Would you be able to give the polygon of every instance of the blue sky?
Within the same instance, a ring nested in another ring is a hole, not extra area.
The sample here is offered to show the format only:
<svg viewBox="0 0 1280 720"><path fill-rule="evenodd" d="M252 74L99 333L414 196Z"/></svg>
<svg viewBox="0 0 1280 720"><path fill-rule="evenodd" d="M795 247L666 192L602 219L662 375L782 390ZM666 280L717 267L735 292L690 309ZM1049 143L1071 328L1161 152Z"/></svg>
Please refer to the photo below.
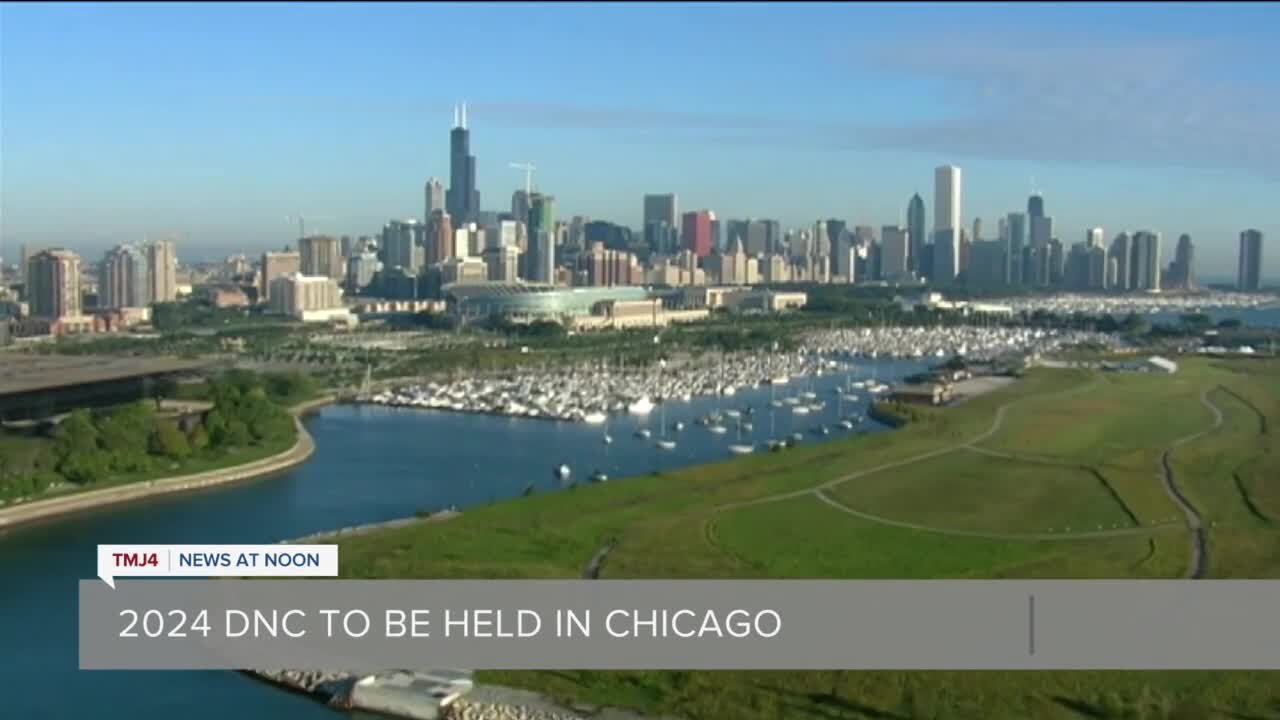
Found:
<svg viewBox="0 0 1280 720"><path fill-rule="evenodd" d="M911 192L920 191L932 216L932 167L948 162L964 169L963 216L994 229L997 216L1023 208L1033 177L1065 243L1083 238L1086 228L1159 230L1170 254L1178 233L1191 232L1200 250L1202 275L1233 272L1238 232L1259 227L1273 248L1280 239L1280 76L1272 68L1280 31L1280 5L643 4L288 4L3 5L0 9L0 236L8 256L18 243L67 245L93 256L112 243L165 234L191 238L179 251L187 257L282 245L295 234L284 218L302 209L326 233L373 234L388 218L420 215L425 177L446 177L453 103L468 100L483 206L503 210L523 178L508 162L534 161L538 188L557 195L559 216L580 214L638 225L643 192L677 191L682 209L709 207L723 217L776 217L795 227L829 216L878 226L900 220ZM1276 277L1280 252L1269 248L1266 274Z"/></svg>

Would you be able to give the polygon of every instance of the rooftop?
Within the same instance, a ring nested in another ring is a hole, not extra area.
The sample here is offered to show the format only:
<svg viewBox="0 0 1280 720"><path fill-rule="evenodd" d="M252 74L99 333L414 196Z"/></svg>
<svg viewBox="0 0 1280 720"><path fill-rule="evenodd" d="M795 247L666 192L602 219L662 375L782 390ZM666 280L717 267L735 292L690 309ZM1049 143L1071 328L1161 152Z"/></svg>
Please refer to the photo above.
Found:
<svg viewBox="0 0 1280 720"><path fill-rule="evenodd" d="M206 366L207 362L160 358L129 358L102 356L70 356L32 355L0 351L0 395L131 378L148 375L196 370Z"/></svg>

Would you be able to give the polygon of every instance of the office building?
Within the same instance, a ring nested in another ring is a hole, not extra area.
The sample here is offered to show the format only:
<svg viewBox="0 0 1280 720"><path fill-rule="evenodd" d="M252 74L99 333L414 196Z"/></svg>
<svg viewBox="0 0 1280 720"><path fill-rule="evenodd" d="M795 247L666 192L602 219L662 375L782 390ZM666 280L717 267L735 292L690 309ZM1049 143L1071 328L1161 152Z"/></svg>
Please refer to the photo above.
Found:
<svg viewBox="0 0 1280 720"><path fill-rule="evenodd" d="M491 281L498 281L512 283L519 279L520 257L520 250L515 244L487 247L482 256L487 269L487 279Z"/></svg>
<svg viewBox="0 0 1280 720"><path fill-rule="evenodd" d="M1028 244L1026 214L1016 213L1009 213L1006 219L1007 251L1006 259L1008 266L1007 276L1009 284L1016 285L1021 285L1028 281L1024 277L1025 254Z"/></svg>
<svg viewBox="0 0 1280 720"><path fill-rule="evenodd" d="M595 287L640 284L643 278L643 271L634 255L625 251L607 248L603 242L595 242L578 258L579 267L585 272L587 285Z"/></svg>
<svg viewBox="0 0 1280 720"><path fill-rule="evenodd" d="M1109 288L1115 290L1131 290L1131 239L1127 233L1122 232L1113 239L1109 252L1111 260L1115 262L1115 277L1109 284Z"/></svg>
<svg viewBox="0 0 1280 720"><path fill-rule="evenodd" d="M572 250L579 253L584 252L589 246L586 237L586 224L590 222L590 218L582 216L574 216L571 220L568 227L566 243Z"/></svg>
<svg viewBox="0 0 1280 720"><path fill-rule="evenodd" d="M664 223L669 227L677 227L680 222L679 218L677 196L673 193L667 194L645 194L643 200L643 227L647 227L652 223Z"/></svg>
<svg viewBox="0 0 1280 720"><path fill-rule="evenodd" d="M673 254L679 250L679 232L676 226L670 224L664 221L646 223L644 230L644 243L653 253L663 255Z"/></svg>
<svg viewBox="0 0 1280 720"><path fill-rule="evenodd" d="M1160 291L1161 247L1160 233L1148 231L1140 231L1135 233L1132 239L1133 247L1131 257L1131 289L1137 290Z"/></svg>
<svg viewBox="0 0 1280 720"><path fill-rule="evenodd" d="M556 279L553 230L555 225L554 196L534 192L530 199L530 210L528 220L529 249L526 255L527 266L526 277L529 281L539 283L554 283Z"/></svg>
<svg viewBox="0 0 1280 720"><path fill-rule="evenodd" d="M435 265L453 256L455 237L453 219L448 212L438 210L433 212L425 228L421 230L422 246L421 263L400 266L412 273L417 273L421 267ZM410 232L414 237L418 237L418 230L414 229ZM397 259L414 259L400 254ZM399 248L404 249L402 244Z"/></svg>
<svg viewBox="0 0 1280 720"><path fill-rule="evenodd" d="M1098 226L1087 231L1086 236L1086 246L1090 249L1104 247L1104 230Z"/></svg>
<svg viewBox="0 0 1280 720"><path fill-rule="evenodd" d="M1002 285L1007 282L1007 269L1009 264L1006 256L1007 248L1006 244L998 240L972 242L970 246L970 256L966 278L966 284L978 287L986 287ZM886 244L885 251L889 249Z"/></svg>
<svg viewBox="0 0 1280 720"><path fill-rule="evenodd" d="M584 236L587 248L596 243L601 243L608 249L628 251L632 244L632 232L630 228L610 222L601 220L587 222L584 227Z"/></svg>
<svg viewBox="0 0 1280 720"><path fill-rule="evenodd" d="M972 233L968 240L975 243L982 240L982 223L980 218L975 218L972 227Z"/></svg>
<svg viewBox="0 0 1280 720"><path fill-rule="evenodd" d="M301 256L297 251L286 250L281 252L265 252L262 257L261 265L260 292L260 300L270 302L271 285L274 280L285 275L299 273L301 269Z"/></svg>
<svg viewBox="0 0 1280 720"><path fill-rule="evenodd" d="M907 230L909 243L908 256L908 269L912 271L918 276L924 276L926 269L921 266L921 261L923 257L923 248L929 241L929 235L927 231L925 206L921 197L916 193L910 198L907 208Z"/></svg>
<svg viewBox="0 0 1280 720"><path fill-rule="evenodd" d="M99 270L98 291L98 308L105 309L139 308L148 306L149 282L147 275L148 265L145 255L131 245L120 245L106 253Z"/></svg>
<svg viewBox="0 0 1280 720"><path fill-rule="evenodd" d="M935 247L931 279L936 282L949 282L955 278L960 268L960 245L962 181L960 168L948 165L935 168L935 204L934 243Z"/></svg>
<svg viewBox="0 0 1280 720"><path fill-rule="evenodd" d="M328 317L330 311L342 309L342 296L337 284L331 278L319 276L307 276L300 273L291 273L277 278L271 282L270 295L270 309L273 313L292 316L301 320L324 319Z"/></svg>
<svg viewBox="0 0 1280 720"><path fill-rule="evenodd" d="M380 269L380 264L375 253L369 252L364 252L348 259L346 271L346 286L352 293L360 292L370 285L376 272Z"/></svg>
<svg viewBox="0 0 1280 720"><path fill-rule="evenodd" d="M176 299L177 295L176 266L176 256L174 242L168 240L154 241L146 246L146 253L148 268L148 276L150 285L149 294L149 302L170 302Z"/></svg>
<svg viewBox="0 0 1280 720"><path fill-rule="evenodd" d="M486 233L486 248L515 248L518 252L518 231L519 223L512 220L501 220Z"/></svg>
<svg viewBox="0 0 1280 720"><path fill-rule="evenodd" d="M80 281L81 259L76 253L59 248L38 252L29 258L27 267L29 310L31 317L52 321L64 318L76 318L81 316L81 286Z"/></svg>
<svg viewBox="0 0 1280 720"><path fill-rule="evenodd" d="M423 216L424 220L431 217L436 210L446 211L445 200L445 192L442 182L435 177L431 177L426 182L424 190L424 211Z"/></svg>
<svg viewBox="0 0 1280 720"><path fill-rule="evenodd" d="M479 222L480 198L477 188L475 156L470 153L470 133L467 127L466 106L464 103L459 111L455 108L455 126L450 133L450 185L446 194L446 210L455 223Z"/></svg>
<svg viewBox="0 0 1280 720"><path fill-rule="evenodd" d="M689 250L701 259L710 255L712 249L711 234L711 212L707 210L698 210L685 213L682 217L681 238L682 248Z"/></svg>
<svg viewBox="0 0 1280 720"><path fill-rule="evenodd" d="M1166 275L1167 282L1162 285L1166 289L1191 290L1194 286L1194 245L1189 234L1181 234L1175 249L1175 256L1168 268Z"/></svg>
<svg viewBox="0 0 1280 720"><path fill-rule="evenodd" d="M411 274L417 274L423 266L426 241L426 227L416 219L410 218L402 220L393 220L384 225L382 241L381 245L384 265L387 269L402 269Z"/></svg>
<svg viewBox="0 0 1280 720"><path fill-rule="evenodd" d="M1043 198L1039 193L1035 193L1028 197L1027 210L1027 214L1028 218L1045 217L1044 202Z"/></svg>
<svg viewBox="0 0 1280 720"><path fill-rule="evenodd" d="M897 225L884 225L881 232L880 278L887 281L899 281L907 277L909 270L908 260L910 239L907 229Z"/></svg>
<svg viewBox="0 0 1280 720"><path fill-rule="evenodd" d="M302 267L301 274L308 276L324 276L338 281L344 278L344 271L339 241L335 237L319 235L300 238L299 243L299 250Z"/></svg>
<svg viewBox="0 0 1280 720"><path fill-rule="evenodd" d="M1062 243L1056 238L1051 238L1048 248L1049 265L1048 282L1049 286L1057 286L1062 284L1065 270L1065 251Z"/></svg>
<svg viewBox="0 0 1280 720"><path fill-rule="evenodd" d="M1255 291L1261 288L1262 247L1263 234L1254 228L1241 232L1239 246L1237 284L1238 289L1248 291Z"/></svg>

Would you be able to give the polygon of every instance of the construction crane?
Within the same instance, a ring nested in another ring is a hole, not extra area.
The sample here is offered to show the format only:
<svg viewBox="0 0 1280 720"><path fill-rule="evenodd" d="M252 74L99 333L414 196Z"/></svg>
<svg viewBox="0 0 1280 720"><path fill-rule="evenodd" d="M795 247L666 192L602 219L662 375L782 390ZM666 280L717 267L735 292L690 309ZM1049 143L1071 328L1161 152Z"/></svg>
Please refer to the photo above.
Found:
<svg viewBox="0 0 1280 720"><path fill-rule="evenodd" d="M331 220L335 218L328 216L323 216L305 215L299 211L296 216L299 229L298 239L306 237L305 228L305 219L318 220ZM286 222L292 222L295 216L285 216Z"/></svg>
<svg viewBox="0 0 1280 720"><path fill-rule="evenodd" d="M532 195L532 180L533 174L536 168L532 163L519 163L513 162L509 164L511 168L516 169L523 170L525 174L525 191L527 196Z"/></svg>

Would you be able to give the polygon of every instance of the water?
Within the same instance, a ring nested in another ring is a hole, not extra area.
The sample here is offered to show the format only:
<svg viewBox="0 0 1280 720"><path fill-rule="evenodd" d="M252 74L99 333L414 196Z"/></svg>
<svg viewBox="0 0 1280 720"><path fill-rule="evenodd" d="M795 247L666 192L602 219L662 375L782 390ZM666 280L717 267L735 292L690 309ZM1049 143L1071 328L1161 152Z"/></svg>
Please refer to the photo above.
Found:
<svg viewBox="0 0 1280 720"><path fill-rule="evenodd" d="M531 482L542 492L562 486L551 470L562 462L572 466L572 480L583 482L598 468L614 479L728 458L727 446L738 441L731 417L724 420L729 432L717 436L693 421L714 409L754 407L753 432L742 436L742 442L758 442L802 431L806 443L821 440L807 431L820 423L832 427L831 439L849 434L833 426L841 418L832 389L849 381L844 373L794 382L776 389L778 398L812 389L826 408L806 416L794 416L788 408L774 409L771 435L769 386L723 398L702 398L667 405L665 422L684 421L685 430L665 434L678 443L674 451L656 449L661 413L657 408L646 417L613 416L607 426L614 443L602 443L603 427L535 420L362 406L331 406L306 422L318 449L306 464L278 477L110 508L0 534L0 672L6 690L0 715L6 718L106 718L181 717L185 720L222 719L333 718L334 713L315 702L232 672L81 672L77 670L77 581L96 576L94 545L101 543L267 543L336 528L403 517L423 508L466 507L520 495ZM926 367L923 361L876 361L875 377L886 382ZM866 391L857 391L862 403L844 403L843 414L865 413ZM652 438L642 441L633 435L640 426L652 428ZM875 421L865 420L860 431L884 430ZM867 365L859 376L873 374Z"/></svg>
<svg viewBox="0 0 1280 720"><path fill-rule="evenodd" d="M1280 327L1280 307L1256 308L1216 307L1202 310L1215 324L1226 319L1239 319L1248 327L1264 327L1275 328ZM1178 324L1184 312L1158 312L1147 316L1152 323L1172 324Z"/></svg>

